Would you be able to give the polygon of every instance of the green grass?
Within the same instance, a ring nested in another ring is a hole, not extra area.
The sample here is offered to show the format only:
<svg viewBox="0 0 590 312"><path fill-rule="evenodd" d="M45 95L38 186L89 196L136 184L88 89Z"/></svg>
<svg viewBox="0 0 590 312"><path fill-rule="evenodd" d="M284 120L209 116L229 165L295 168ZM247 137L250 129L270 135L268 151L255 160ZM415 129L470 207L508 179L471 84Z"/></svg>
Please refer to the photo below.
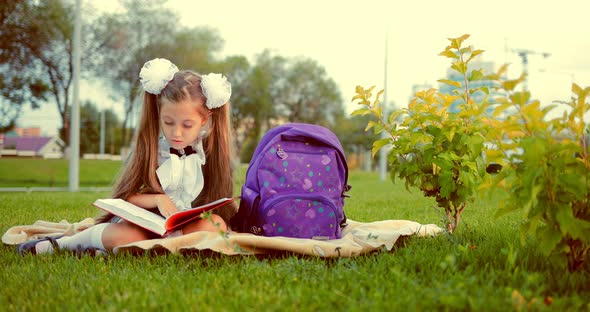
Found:
<svg viewBox="0 0 590 312"><path fill-rule="evenodd" d="M0 158L0 187L67 187L69 175L69 164L68 160L60 159L37 159L5 158ZM79 163L79 183L81 187L108 186L114 182L115 176L122 165L122 161L84 160L83 158Z"/></svg>
<svg viewBox="0 0 590 312"><path fill-rule="evenodd" d="M397 311L463 310L500 311L523 309L557 311L590 311L590 268L573 274L537 251L534 237L526 247L520 247L518 227L523 219L515 215L494 218L497 199L481 199L469 206L456 233L432 238L404 238L391 252L383 251L357 257L331 260L290 255L274 257L232 257L207 253L187 255L121 255L94 258L86 256L78 257L67 253L48 256L18 256L14 251L14 246L1 245L0 250L0 306L3 311L26 310L198 310L217 311L221 310L252 311L256 310ZM433 201L422 197L418 191L407 192L402 183L380 182L376 173L351 172L350 183L353 187L345 209L349 218L360 221L371 221L387 219L404 219L441 225L439 212L432 208ZM0 193L0 229L3 233L12 226L32 223L38 219L53 221L67 220L73 222L100 213L90 205L97 197L108 196L108 193ZM236 180L243 181L244 170L239 170Z"/></svg>

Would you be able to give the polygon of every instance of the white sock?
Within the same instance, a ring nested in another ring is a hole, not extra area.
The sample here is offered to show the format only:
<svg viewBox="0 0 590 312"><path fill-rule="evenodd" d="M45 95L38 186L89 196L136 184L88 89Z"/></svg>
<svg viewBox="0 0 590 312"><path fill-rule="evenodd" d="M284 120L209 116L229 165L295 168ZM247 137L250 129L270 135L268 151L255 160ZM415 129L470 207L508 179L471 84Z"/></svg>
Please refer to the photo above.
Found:
<svg viewBox="0 0 590 312"><path fill-rule="evenodd" d="M57 240L59 247L65 249L74 250L80 247L85 248L89 247L103 250L105 249L102 242L102 234L104 230L110 223L100 223L72 236L66 236ZM49 253L53 253L53 247L50 241L42 241L36 245L36 254Z"/></svg>

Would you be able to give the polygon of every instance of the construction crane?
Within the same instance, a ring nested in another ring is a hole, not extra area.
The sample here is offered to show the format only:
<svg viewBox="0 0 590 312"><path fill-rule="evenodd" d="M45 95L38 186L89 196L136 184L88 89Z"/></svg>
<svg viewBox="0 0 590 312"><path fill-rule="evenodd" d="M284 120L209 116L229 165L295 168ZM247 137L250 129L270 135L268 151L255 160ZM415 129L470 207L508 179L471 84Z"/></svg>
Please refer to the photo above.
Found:
<svg viewBox="0 0 590 312"><path fill-rule="evenodd" d="M548 58L551 54L547 52L539 52L531 50L523 49L512 49L511 51L517 54L521 59L522 66L522 70L525 75L525 78L523 82L523 91L528 91L528 83L527 85L528 77L528 59L529 55L541 55L544 59Z"/></svg>

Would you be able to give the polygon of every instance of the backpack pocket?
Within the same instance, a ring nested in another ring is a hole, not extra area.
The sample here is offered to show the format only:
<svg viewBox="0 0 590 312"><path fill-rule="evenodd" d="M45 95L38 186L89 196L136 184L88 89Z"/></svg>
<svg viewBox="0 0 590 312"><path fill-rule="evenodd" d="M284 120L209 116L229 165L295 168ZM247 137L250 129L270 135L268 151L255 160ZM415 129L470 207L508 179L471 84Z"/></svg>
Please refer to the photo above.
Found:
<svg viewBox="0 0 590 312"><path fill-rule="evenodd" d="M323 196L304 194L288 194L290 195L276 196L263 203L258 218L258 223L261 227L263 236L280 236L300 238L307 238L324 240L341 238L341 233L340 224L342 220L342 213L338 213L338 211L332 202L327 198Z"/></svg>

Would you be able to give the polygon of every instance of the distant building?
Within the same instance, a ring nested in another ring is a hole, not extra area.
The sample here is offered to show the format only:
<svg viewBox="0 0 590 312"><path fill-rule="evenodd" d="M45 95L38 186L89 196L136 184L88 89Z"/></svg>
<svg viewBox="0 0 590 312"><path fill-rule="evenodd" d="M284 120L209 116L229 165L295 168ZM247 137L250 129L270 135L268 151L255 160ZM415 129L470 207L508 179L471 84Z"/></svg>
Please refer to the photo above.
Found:
<svg viewBox="0 0 590 312"><path fill-rule="evenodd" d="M14 129L14 134L15 132L16 136L31 136L40 137L41 135L41 129L42 128L38 127L19 128L18 127Z"/></svg>
<svg viewBox="0 0 590 312"><path fill-rule="evenodd" d="M2 143L0 146L0 156L5 157L9 156L16 157L30 157L53 158L63 158L63 149L65 145L61 139L57 137L31 136L3 136Z"/></svg>
<svg viewBox="0 0 590 312"><path fill-rule="evenodd" d="M480 56L479 56L469 63L469 70L467 74L468 78L470 76L472 70L476 70L483 69L484 76L495 73L495 64L491 61L483 61ZM480 87L488 87L490 94L488 99L492 105L493 103L493 99L498 93L494 90L495 82L491 80L477 80L469 82L469 88L472 89ZM464 89L465 84L464 81L464 77L458 72L450 68L447 71L446 79L460 83L462 89ZM457 87L444 83L440 83L439 92L446 94L454 94L453 91L458 89ZM485 96L485 92L479 91L471 94L471 96L475 102L481 103ZM450 111L455 112L459 111L456 106L463 102L460 98L451 104ZM493 107L491 106L487 108L487 113L491 114ZM459 90L460 94L463 94L463 91Z"/></svg>

